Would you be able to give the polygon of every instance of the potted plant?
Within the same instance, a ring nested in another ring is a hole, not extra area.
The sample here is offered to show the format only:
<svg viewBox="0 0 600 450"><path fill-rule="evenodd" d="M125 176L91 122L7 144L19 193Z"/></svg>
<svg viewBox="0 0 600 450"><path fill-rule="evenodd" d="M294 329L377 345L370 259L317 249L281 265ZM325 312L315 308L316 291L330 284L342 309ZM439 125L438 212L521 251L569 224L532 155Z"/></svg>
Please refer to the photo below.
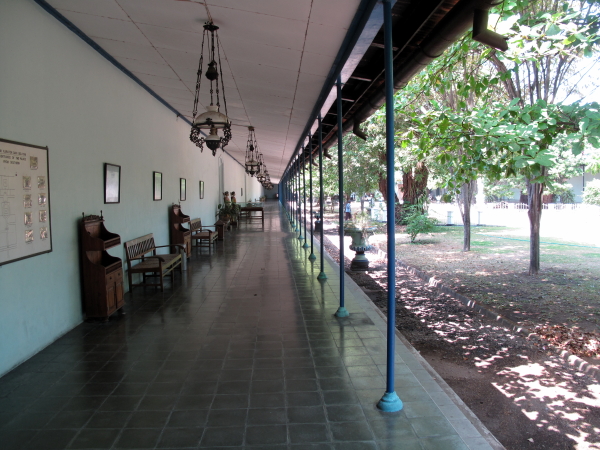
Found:
<svg viewBox="0 0 600 450"><path fill-rule="evenodd" d="M220 204L218 205L218 209L219 219L223 221L227 221L227 220L235 222L236 221L241 209L241 207L236 203L226 202L228 203Z"/></svg>
<svg viewBox="0 0 600 450"><path fill-rule="evenodd" d="M354 259L351 262L351 270L367 270L369 265L369 261L364 253L372 248L371 247L368 242L369 235L373 234L375 227L372 226L370 216L365 212L361 212L354 215L353 219L347 222L344 227L344 235L352 237L352 242L349 248L356 252Z"/></svg>

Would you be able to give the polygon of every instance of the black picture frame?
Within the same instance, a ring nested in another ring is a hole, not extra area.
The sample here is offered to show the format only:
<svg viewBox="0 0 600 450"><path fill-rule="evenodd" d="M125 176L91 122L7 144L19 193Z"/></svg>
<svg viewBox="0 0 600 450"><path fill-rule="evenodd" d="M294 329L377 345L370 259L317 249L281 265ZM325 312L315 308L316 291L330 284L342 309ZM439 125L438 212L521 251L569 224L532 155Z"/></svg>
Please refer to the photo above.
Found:
<svg viewBox="0 0 600 450"><path fill-rule="evenodd" d="M204 181L199 181L199 197L200 199L204 199Z"/></svg>
<svg viewBox="0 0 600 450"><path fill-rule="evenodd" d="M186 199L186 179L184 178L180 178L180 201L185 201Z"/></svg>
<svg viewBox="0 0 600 450"><path fill-rule="evenodd" d="M111 204L120 203L120 189L121 167L122 166L114 164L108 163L104 163L104 204Z"/></svg>
<svg viewBox="0 0 600 450"><path fill-rule="evenodd" d="M153 174L153 199L154 201L158 201L162 200L162 173L160 172L154 171Z"/></svg>
<svg viewBox="0 0 600 450"><path fill-rule="evenodd" d="M8 251L0 251L0 268L4 265L23 260L53 251L52 238L52 226L50 194L49 150L47 146L39 146L0 138L0 153L18 155L13 157L23 162L11 166L10 175L15 174L8 183L4 185L5 179L0 181L1 189L8 187L9 191L4 193L4 202L8 203L10 209L9 224L12 222L10 216L14 216L16 225L17 217L25 219L27 213L31 213L32 224L30 229L24 224L24 231L19 225L16 241L6 240L0 243L0 249ZM30 181L29 189L15 195L5 195L13 189L16 194L27 176ZM0 175L10 174L0 171ZM39 179L43 179L43 183L39 183ZM12 226L8 230L10 235Z"/></svg>

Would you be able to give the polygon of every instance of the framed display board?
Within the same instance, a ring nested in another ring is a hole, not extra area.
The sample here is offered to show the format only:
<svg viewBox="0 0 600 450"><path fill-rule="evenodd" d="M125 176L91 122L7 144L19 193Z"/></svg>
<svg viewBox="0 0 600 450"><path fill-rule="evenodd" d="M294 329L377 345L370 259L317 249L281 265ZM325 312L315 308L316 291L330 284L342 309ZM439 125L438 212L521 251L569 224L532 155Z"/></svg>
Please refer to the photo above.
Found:
<svg viewBox="0 0 600 450"><path fill-rule="evenodd" d="M184 178L180 178L180 201L185 201L186 199L186 179Z"/></svg>
<svg viewBox="0 0 600 450"><path fill-rule="evenodd" d="M153 174L154 199L154 201L158 201L162 200L162 174L163 173L154 171Z"/></svg>
<svg viewBox="0 0 600 450"><path fill-rule="evenodd" d="M48 159L48 148L0 139L0 265L6 264L52 251Z"/></svg>
<svg viewBox="0 0 600 450"><path fill-rule="evenodd" d="M122 166L108 163L104 163L104 178L105 184L104 188L105 192L104 201L105 204L112 203L120 203L120 187L121 167Z"/></svg>

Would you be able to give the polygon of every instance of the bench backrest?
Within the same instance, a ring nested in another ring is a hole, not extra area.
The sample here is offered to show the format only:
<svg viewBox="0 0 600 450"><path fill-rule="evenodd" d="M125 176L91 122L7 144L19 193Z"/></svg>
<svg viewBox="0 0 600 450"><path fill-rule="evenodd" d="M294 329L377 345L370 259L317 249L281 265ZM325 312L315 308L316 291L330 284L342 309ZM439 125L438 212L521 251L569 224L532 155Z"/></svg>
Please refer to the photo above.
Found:
<svg viewBox="0 0 600 450"><path fill-rule="evenodd" d="M127 258L129 260L135 259L143 256L151 251L155 250L155 243L154 238L152 233L126 242L124 244L125 249Z"/></svg>
<svg viewBox="0 0 600 450"><path fill-rule="evenodd" d="M201 231L202 229L201 219L199 218L195 218L197 219L192 219L190 222L190 230L193 234L196 231Z"/></svg>

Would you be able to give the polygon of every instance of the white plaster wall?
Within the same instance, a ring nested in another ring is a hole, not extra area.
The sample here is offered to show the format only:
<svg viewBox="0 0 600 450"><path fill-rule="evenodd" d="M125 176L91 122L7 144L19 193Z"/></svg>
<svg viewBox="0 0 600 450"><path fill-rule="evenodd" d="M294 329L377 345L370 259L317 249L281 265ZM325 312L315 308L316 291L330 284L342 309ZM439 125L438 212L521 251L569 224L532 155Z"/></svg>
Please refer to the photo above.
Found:
<svg viewBox="0 0 600 450"><path fill-rule="evenodd" d="M575 202L579 203L583 202L583 186L584 180L586 185L590 182L596 179L600 179L600 174L593 174L585 173L585 176L579 176L571 178L566 182L573 186L573 190L575 195Z"/></svg>
<svg viewBox="0 0 600 450"><path fill-rule="evenodd" d="M217 159L207 150L203 154L188 140L190 127L31 0L0 0L0 138L49 147L50 188L53 252L0 267L0 375L27 359L82 321L77 227L81 214L99 214L102 209L109 230L120 234L123 242L150 232L154 232L157 243L168 243L168 207L179 199L179 178L187 178L187 200L181 204L183 211L193 217L201 217L205 223L213 223L216 206L219 201ZM244 174L243 168L228 156L222 153L226 189L244 187L244 196L259 197L262 187ZM105 161L122 166L121 204L103 204L103 165ZM152 171L163 172L163 201L152 201ZM198 193L198 180L205 180L205 198L200 201ZM123 258L123 247L119 246L109 252Z"/></svg>

